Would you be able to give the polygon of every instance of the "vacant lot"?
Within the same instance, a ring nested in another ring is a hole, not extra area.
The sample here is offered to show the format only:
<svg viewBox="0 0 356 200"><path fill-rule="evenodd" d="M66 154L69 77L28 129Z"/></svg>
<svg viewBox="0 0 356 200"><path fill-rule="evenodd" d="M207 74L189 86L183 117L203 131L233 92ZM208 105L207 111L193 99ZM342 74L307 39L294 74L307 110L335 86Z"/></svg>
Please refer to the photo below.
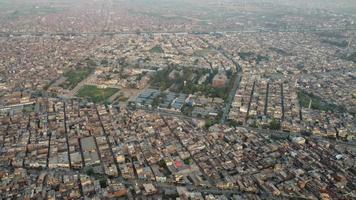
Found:
<svg viewBox="0 0 356 200"><path fill-rule="evenodd" d="M78 91L77 96L82 98L86 98L93 102L97 103L99 102L103 102L105 101L114 94L120 90L116 88L99 88L96 86L89 85L85 85Z"/></svg>

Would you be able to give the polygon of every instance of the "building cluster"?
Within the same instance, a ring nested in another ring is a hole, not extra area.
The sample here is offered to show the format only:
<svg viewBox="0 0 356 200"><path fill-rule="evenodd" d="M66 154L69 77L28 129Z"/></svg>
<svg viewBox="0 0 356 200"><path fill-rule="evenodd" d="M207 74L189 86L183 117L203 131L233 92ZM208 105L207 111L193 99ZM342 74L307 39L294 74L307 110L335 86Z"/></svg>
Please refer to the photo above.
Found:
<svg viewBox="0 0 356 200"><path fill-rule="evenodd" d="M2 198L31 199L79 199L83 197L96 199L101 198L108 198L113 199L126 196L128 189L121 183L114 179L107 179L107 188L102 188L99 181L85 174L81 174L71 171L66 170L44 171L46 170L28 169L20 167L12 170L7 169L1 170L1 177L3 181L1 187L2 192L0 196Z"/></svg>
<svg viewBox="0 0 356 200"><path fill-rule="evenodd" d="M229 119L241 124L256 127L269 127L272 121L278 121L281 130L291 132L307 132L327 136L351 139L355 134L353 110L354 100L353 87L342 87L347 83L352 83L354 63L339 57L340 49L331 45L322 42L325 37L317 34L307 34L293 33L267 34L251 34L246 37L241 35L237 37L206 39L215 47L223 46L232 57L232 59L242 67L242 78L231 105ZM334 112L315 109L309 109L309 106L301 104L302 98L298 92L306 91L318 97L323 101L336 106L345 107L344 111L335 109ZM347 48L340 51L348 52Z"/></svg>
<svg viewBox="0 0 356 200"><path fill-rule="evenodd" d="M323 41L332 36L319 33L241 33L201 34L203 35L181 33L177 34L162 33L150 34L146 33L140 35L134 34L107 36L92 39L78 36L72 37L15 37L8 40L2 39L1 57L0 94L2 94L3 105L11 101L9 95L20 91L35 96L41 96L44 89L48 89L62 96L74 96L83 85L96 85L102 87L112 87L120 89L128 99L134 101L137 96L151 86L152 76L167 68L173 69L168 76L170 82L177 82L174 76L188 69L200 70L205 73L194 73L186 80L195 84L197 88L202 87L209 82L213 88L219 88L234 80L236 74L242 77L232 101L228 118L240 124L257 127L268 127L271 122L277 120L282 130L293 132L307 131L313 133L336 137L346 138L355 134L354 119L354 89L353 85L354 63L341 57L356 46L352 43L345 49ZM226 111L229 105L219 105L220 99L208 99L212 97L200 93L176 91L185 94L179 98L174 94L166 96L166 100L160 101L162 108L181 111L188 97L197 96L196 102L193 98L188 99L188 103L209 102L202 106L194 106L186 111L192 116L206 116L219 114L223 106ZM85 78L72 90L64 89L58 83L66 79L62 75L69 69L74 69L86 62L88 54L95 63L95 71ZM341 112L333 113L312 109L300 104L299 90L309 92L345 109ZM175 90L177 85L173 84L168 90ZM345 34L340 33L337 37L346 38ZM227 72L234 74L227 80ZM210 77L209 72L214 72L214 77ZM151 105L150 101L145 101L144 104ZM350 82L350 87L342 87ZM202 90L208 91L207 87ZM199 98L203 96L207 99Z"/></svg>
<svg viewBox="0 0 356 200"><path fill-rule="evenodd" d="M140 93L144 93L151 85L152 77L164 69L173 68L168 77L171 82L176 82L175 75L182 73L187 69L199 70L205 73L194 73L186 80L194 83L199 89L208 83L216 89L234 80L236 74L242 77L232 101L228 118L240 124L256 127L268 127L272 121L278 121L281 130L293 132L307 131L313 133L336 137L346 138L355 134L354 119L354 75L354 62L343 59L341 55L353 50L355 45L351 43L348 47L344 49L323 41L330 38L329 34L313 33L253 33L205 34L199 35L182 33L178 34L134 34L107 36L95 38L75 36L71 37L14 37L7 40L2 38L1 59L0 91L3 110L8 106L17 106L16 102L11 102L11 95L26 94L33 96L41 96L44 88L63 96L74 96L83 85L96 85L102 87L112 87L120 89L124 96L133 101ZM221 100L200 93L177 91L184 94L178 100L175 94L166 95L166 100L159 101L160 107L182 111L184 103L197 105L185 110L189 115L195 117L217 115L223 109L227 109L229 102L217 103ZM62 89L59 83L66 79L63 75L69 69L75 69L87 61L88 55L96 62L94 72L85 78L72 90ZM346 109L341 112L333 113L312 109L300 103L299 90L306 91ZM228 82L226 75L229 71L234 74ZM345 34L340 33L337 37L346 38ZM168 90L175 90L175 83ZM209 72L214 72L214 77L210 77ZM151 105L150 101L145 101L144 104ZM26 97L21 97L24 104ZM350 83L350 87L343 86Z"/></svg>
<svg viewBox="0 0 356 200"><path fill-rule="evenodd" d="M1 197L63 199L84 197L91 198L163 198L172 197L205 199L252 198L285 198L302 197L312 199L328 198L335 199L355 196L353 179L355 175L354 165L355 153L354 146L334 141L311 139L292 134L288 137L276 139L272 136L256 129L236 128L220 125L211 126L208 130L202 128L199 121L187 121L179 118L150 113L142 110L134 111L85 103L78 101L59 101L55 99L43 99L36 102L38 110L26 113L3 114L0 118L1 147L0 158Z"/></svg>
<svg viewBox="0 0 356 200"><path fill-rule="evenodd" d="M0 94L6 94L11 93L14 91L27 91L32 92L45 90L60 77L70 67L79 65L90 54L91 46L95 46L105 40L95 41L91 44L92 37L30 37L26 37L0 38L1 47L0 52Z"/></svg>
<svg viewBox="0 0 356 200"><path fill-rule="evenodd" d="M218 97L214 98L207 97L195 95L189 95L182 93L166 92L162 92L158 90L152 89L147 89L138 95L134 100L129 102L130 107L135 109L154 110L159 112L177 114L183 114L191 117L200 118L207 118L211 117L213 118L217 118L224 104L224 100Z"/></svg>

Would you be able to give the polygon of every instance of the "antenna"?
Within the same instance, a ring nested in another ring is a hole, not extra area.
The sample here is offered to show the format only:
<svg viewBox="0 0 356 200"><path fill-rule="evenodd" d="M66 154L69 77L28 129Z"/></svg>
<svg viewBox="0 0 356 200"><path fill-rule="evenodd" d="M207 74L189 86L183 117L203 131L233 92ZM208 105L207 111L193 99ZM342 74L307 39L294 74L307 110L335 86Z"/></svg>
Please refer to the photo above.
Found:
<svg viewBox="0 0 356 200"><path fill-rule="evenodd" d="M312 100L311 98L309 104L308 108L310 109L311 108Z"/></svg>
<svg viewBox="0 0 356 200"><path fill-rule="evenodd" d="M351 47L353 38L351 34L350 35L348 43L348 49L352 48Z"/></svg>
<svg viewBox="0 0 356 200"><path fill-rule="evenodd" d="M348 44L347 45L347 49L350 50L352 43L353 38L353 34L352 31L347 31L346 34ZM353 20L351 21L347 21L345 27L347 29L348 29L352 30L353 28L354 21Z"/></svg>

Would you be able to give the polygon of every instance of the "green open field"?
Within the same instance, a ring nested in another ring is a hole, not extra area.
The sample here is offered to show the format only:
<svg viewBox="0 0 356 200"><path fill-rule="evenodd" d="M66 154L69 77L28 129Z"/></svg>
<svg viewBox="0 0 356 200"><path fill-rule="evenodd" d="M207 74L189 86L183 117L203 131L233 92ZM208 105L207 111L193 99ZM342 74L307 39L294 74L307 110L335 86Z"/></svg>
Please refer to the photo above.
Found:
<svg viewBox="0 0 356 200"><path fill-rule="evenodd" d="M82 68L80 69L74 69L69 71L64 74L64 76L66 79L67 80L63 83L59 86L65 89L72 89L79 83L92 73L94 70L94 68Z"/></svg>
<svg viewBox="0 0 356 200"><path fill-rule="evenodd" d="M310 101L311 101L311 109L326 111L337 112L346 112L346 110L343 106L339 106L335 104L326 102L326 101L319 97L315 95L302 90L299 90L298 93L298 99L301 106L308 109Z"/></svg>
<svg viewBox="0 0 356 200"><path fill-rule="evenodd" d="M148 51L151 53L164 53L164 52L161 46L159 45L157 45Z"/></svg>
<svg viewBox="0 0 356 200"><path fill-rule="evenodd" d="M79 90L76 96L83 98L86 98L95 103L102 102L106 101L106 100L114 94L120 90L116 88L99 88L96 86L89 85L85 85Z"/></svg>

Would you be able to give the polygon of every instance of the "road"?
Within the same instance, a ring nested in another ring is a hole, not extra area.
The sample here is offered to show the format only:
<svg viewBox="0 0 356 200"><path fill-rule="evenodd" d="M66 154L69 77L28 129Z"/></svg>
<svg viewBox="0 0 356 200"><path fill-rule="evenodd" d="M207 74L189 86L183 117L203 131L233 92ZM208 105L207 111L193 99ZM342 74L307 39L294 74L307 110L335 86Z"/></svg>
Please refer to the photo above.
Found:
<svg viewBox="0 0 356 200"><path fill-rule="evenodd" d="M294 132L286 132L278 130L274 130L257 128L247 127L242 127L245 128L248 130L254 130L252 131L259 133L257 134L269 135L270 137L275 136L280 136L286 138L292 137L296 137L301 136L299 137L304 137L312 139L319 141L327 141L331 143L331 144L338 145L347 146L353 148L355 148L356 146L356 140L346 141L345 141L338 139L329 138L322 136L314 135L308 136L304 136L300 133Z"/></svg>
<svg viewBox="0 0 356 200"><path fill-rule="evenodd" d="M225 49L219 48L216 47L203 38L200 38L202 41L206 43L209 47L214 49L219 52L225 57L228 59L235 65L236 69L236 73L234 78L234 82L227 99L225 102L225 106L223 110L223 114L221 118L221 124L224 124L226 121L228 117L229 111L230 113L231 106L242 79L242 73L243 73L241 65L232 58L232 57Z"/></svg>
<svg viewBox="0 0 356 200"><path fill-rule="evenodd" d="M251 90L249 102L248 101L248 106L245 119L245 123L246 123L248 119L251 106L251 102L253 101L253 96L255 88L256 83L256 79L253 83L252 89Z"/></svg>
<svg viewBox="0 0 356 200"><path fill-rule="evenodd" d="M267 85L265 99L264 114L266 117L267 115L268 105L269 91L269 86L270 82L268 80Z"/></svg>
<svg viewBox="0 0 356 200"><path fill-rule="evenodd" d="M205 35L210 34L227 34L244 33L277 32L292 32L290 33L299 32L303 33L308 32L323 32L328 31L339 32L352 31L356 31L356 27L329 28L315 28L305 27L303 28L276 29L259 28L235 30L208 31L202 32L191 31L193 32L168 31L163 32L161 31L151 31L141 32L138 34L150 34L159 35L180 34L182 35L187 34ZM65 32L0 32L0 37L21 37L25 36L42 37L65 36L103 36L124 35L128 36L133 35L137 35L138 33L133 31L129 32L120 32L116 31L112 32L103 31L99 32L73 32L67 31Z"/></svg>
<svg viewBox="0 0 356 200"><path fill-rule="evenodd" d="M238 73L234 81L233 86L227 99L223 113L222 117L221 118L221 124L224 124L226 121L228 117L232 104L233 101L239 86L242 79L242 75L238 72Z"/></svg>
<svg viewBox="0 0 356 200"><path fill-rule="evenodd" d="M293 132L286 132L278 130L263 129L259 128L254 128L246 126L237 126L240 127L248 129L246 130L251 130L255 132L270 136L274 135L278 135L287 138L290 136L295 137L299 136L304 137L301 133ZM324 137L322 136L313 135L311 136L307 136L307 138L309 138L314 139L320 141L320 140L329 141L331 144L342 145L354 148L356 147L356 140L346 141L338 139ZM154 110L144 110L150 113L154 113L158 114L162 116L172 117L176 117L183 120L192 121L197 120L201 120L201 119L193 117L187 116L181 114L177 114L165 112Z"/></svg>
<svg viewBox="0 0 356 200"><path fill-rule="evenodd" d="M121 177L117 177L118 181L128 187L137 185L138 184L152 184L161 189L171 189L175 190L178 187L184 187L188 189L190 191L194 191L203 193L207 193L221 195L227 195L240 194L243 192L238 189L221 189L217 187L208 187L198 186L190 184L181 184L177 183L161 182L152 181L148 180L136 179L124 179ZM77 174L79 175L78 179L80 178L80 170L72 170L68 171L67 169L48 169L30 168L26 168L29 172L36 173L41 172L41 173L45 172L49 173L53 172L57 174L69 175L70 174ZM79 188L80 190L81 188L81 184L79 180L78 180ZM249 192L245 192L243 193L247 193Z"/></svg>
<svg viewBox="0 0 356 200"><path fill-rule="evenodd" d="M252 130L258 133L262 133L262 134L271 136L274 135L279 135L283 137L288 138L289 136L294 137L300 136L302 137L306 137L301 134L302 133L292 132L286 132L278 130L265 129L248 127L249 126L237 126L240 127L245 128L248 130ZM343 145L354 148L356 147L356 140L346 141L338 139L330 138L329 138L322 136L313 135L311 136L307 136L307 138L309 138L317 140L324 140L328 141L333 144L339 145ZM204 120L199 118L188 116L182 114L176 113L172 113L156 110L140 109L144 110L149 113L158 114L162 116L171 117L176 117L180 119L189 121L200 120Z"/></svg>
<svg viewBox="0 0 356 200"><path fill-rule="evenodd" d="M283 122L285 114L284 99L284 87L282 82L280 85L281 102L282 115L281 119Z"/></svg>

